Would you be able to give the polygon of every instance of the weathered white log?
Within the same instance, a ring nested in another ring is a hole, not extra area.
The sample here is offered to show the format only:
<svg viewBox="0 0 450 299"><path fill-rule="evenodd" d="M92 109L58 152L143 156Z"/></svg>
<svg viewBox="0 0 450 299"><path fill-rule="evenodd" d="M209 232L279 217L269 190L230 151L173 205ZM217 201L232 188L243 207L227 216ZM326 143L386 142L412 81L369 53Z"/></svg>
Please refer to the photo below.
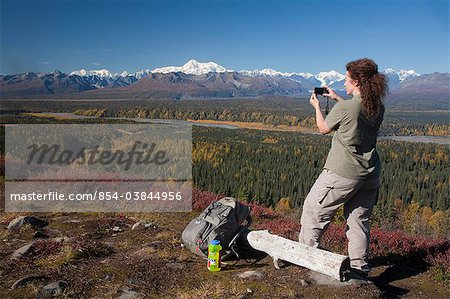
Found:
<svg viewBox="0 0 450 299"><path fill-rule="evenodd" d="M273 259L275 267L279 270L278 261L283 260L309 269L332 277L343 282L343 272L349 268L349 258L346 256L334 253L305 245L301 243L294 241L275 235L271 234L266 230L262 231L252 231L248 233L247 238L250 245L255 249L265 252L270 255Z"/></svg>

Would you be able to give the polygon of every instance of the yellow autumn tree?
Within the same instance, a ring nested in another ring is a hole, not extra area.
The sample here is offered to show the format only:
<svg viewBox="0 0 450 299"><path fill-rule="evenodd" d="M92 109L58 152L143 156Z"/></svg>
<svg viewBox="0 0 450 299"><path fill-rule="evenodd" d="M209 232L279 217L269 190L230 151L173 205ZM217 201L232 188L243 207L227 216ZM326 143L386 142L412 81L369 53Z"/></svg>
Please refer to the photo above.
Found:
<svg viewBox="0 0 450 299"><path fill-rule="evenodd" d="M419 232L420 222L417 220L420 220L420 206L418 202L414 201L412 201L405 209L403 219L403 229L412 233L417 233Z"/></svg>
<svg viewBox="0 0 450 299"><path fill-rule="evenodd" d="M448 209L447 211L437 210L430 219L428 223L431 228L436 235L439 236L448 236L450 229L450 213Z"/></svg>
<svg viewBox="0 0 450 299"><path fill-rule="evenodd" d="M279 212L289 212L292 210L291 199L288 197L284 198L281 198L278 202L276 206L275 210Z"/></svg>

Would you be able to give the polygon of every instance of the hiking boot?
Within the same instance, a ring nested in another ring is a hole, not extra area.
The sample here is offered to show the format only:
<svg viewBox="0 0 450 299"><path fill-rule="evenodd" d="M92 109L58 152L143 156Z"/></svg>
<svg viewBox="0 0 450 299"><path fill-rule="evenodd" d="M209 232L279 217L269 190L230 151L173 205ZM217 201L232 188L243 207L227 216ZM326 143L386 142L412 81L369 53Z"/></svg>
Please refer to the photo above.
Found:
<svg viewBox="0 0 450 299"><path fill-rule="evenodd" d="M372 284L368 276L368 272L353 268L350 268L345 274L345 281L350 284L354 284L358 285L365 284Z"/></svg>

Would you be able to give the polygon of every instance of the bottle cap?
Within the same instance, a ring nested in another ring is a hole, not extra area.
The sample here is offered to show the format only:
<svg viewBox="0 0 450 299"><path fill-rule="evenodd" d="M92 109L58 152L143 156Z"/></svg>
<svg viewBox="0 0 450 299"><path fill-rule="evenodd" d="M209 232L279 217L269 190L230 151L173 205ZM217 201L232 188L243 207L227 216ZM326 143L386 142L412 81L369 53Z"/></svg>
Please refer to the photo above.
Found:
<svg viewBox="0 0 450 299"><path fill-rule="evenodd" d="M220 243L220 241L218 240L212 240L211 243L211 245L219 245Z"/></svg>

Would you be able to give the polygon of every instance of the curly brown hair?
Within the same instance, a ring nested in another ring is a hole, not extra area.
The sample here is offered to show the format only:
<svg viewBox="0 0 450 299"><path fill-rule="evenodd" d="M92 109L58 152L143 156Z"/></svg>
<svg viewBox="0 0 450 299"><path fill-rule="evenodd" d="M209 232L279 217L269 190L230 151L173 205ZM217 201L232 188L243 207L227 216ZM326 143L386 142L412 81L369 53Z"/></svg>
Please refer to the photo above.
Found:
<svg viewBox="0 0 450 299"><path fill-rule="evenodd" d="M387 93L388 85L387 86L388 78L383 74L379 73L377 64L372 59L364 58L347 63L346 68L351 78L358 81L361 93L362 103L362 111L366 116L371 117L376 116L380 111L383 106L383 99Z"/></svg>

